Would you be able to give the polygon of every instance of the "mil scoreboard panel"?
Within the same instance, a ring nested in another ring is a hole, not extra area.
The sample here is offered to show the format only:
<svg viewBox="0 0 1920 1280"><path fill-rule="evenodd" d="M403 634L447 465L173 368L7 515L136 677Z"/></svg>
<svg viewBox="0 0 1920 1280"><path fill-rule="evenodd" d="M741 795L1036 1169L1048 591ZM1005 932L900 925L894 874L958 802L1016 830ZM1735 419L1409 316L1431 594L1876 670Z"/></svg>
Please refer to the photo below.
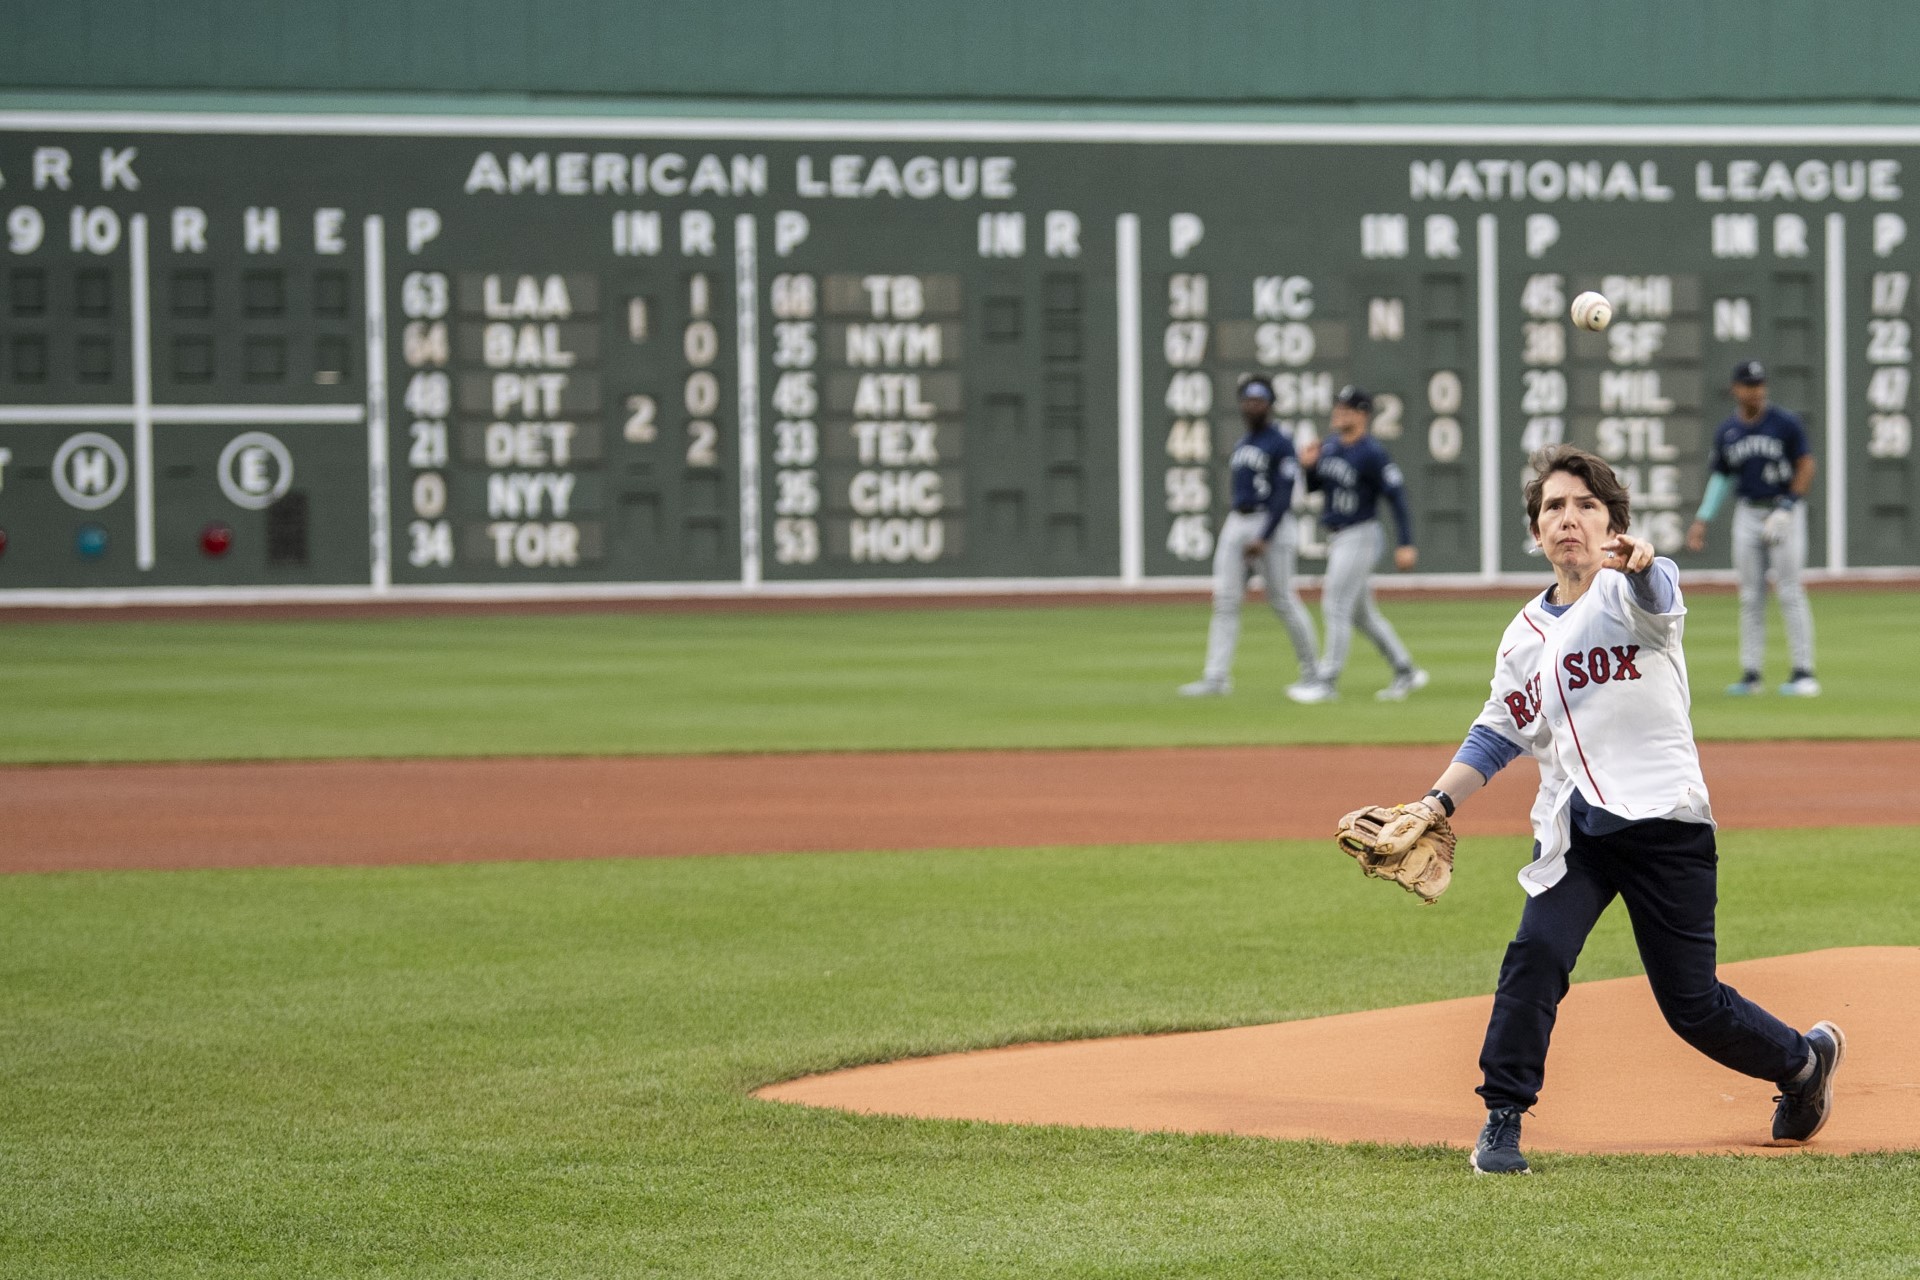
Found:
<svg viewBox="0 0 1920 1280"><path fill-rule="evenodd" d="M1205 575L1225 504L1237 374L1267 372L1288 431L1318 434L1343 382L1376 392L1376 429L1407 475L1423 573L1487 579L1531 569L1518 484L1530 450L1566 439L1608 456L1631 484L1639 529L1668 553L1680 548L1736 360L1766 361L1775 400L1805 417L1819 458L1812 563L1830 570L1920 564L1919 485L1910 461L1918 131L1281 126L14 114L0 122L0 600L381 593L586 594L1152 585ZM1573 330L1566 302L1591 287L1613 299L1617 319L1604 335ZM1299 517L1306 572L1324 555L1313 499ZM1694 564L1725 566L1726 536Z"/></svg>

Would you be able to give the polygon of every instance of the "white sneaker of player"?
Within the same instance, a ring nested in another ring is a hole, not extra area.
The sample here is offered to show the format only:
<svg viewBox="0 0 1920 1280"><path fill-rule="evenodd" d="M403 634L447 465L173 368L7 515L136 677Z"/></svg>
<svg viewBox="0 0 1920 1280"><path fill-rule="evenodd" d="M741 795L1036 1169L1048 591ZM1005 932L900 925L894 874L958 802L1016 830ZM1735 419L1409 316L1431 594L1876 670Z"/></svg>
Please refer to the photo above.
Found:
<svg viewBox="0 0 1920 1280"><path fill-rule="evenodd" d="M1232 692L1231 681L1208 679L1203 679L1179 686L1178 693L1184 697L1226 696Z"/></svg>
<svg viewBox="0 0 1920 1280"><path fill-rule="evenodd" d="M1404 701L1410 693L1426 687L1430 680L1429 673L1422 669L1415 669L1408 672L1397 674L1389 686L1376 692L1376 699L1382 701Z"/></svg>
<svg viewBox="0 0 1920 1280"><path fill-rule="evenodd" d="M1308 705L1329 702L1338 699L1338 693L1332 685L1320 680L1304 680L1286 688L1286 696L1294 702Z"/></svg>
<svg viewBox="0 0 1920 1280"><path fill-rule="evenodd" d="M1817 679L1810 675L1805 675L1787 681L1779 686L1779 693L1784 696L1801 697L1815 697L1821 693L1821 686Z"/></svg>

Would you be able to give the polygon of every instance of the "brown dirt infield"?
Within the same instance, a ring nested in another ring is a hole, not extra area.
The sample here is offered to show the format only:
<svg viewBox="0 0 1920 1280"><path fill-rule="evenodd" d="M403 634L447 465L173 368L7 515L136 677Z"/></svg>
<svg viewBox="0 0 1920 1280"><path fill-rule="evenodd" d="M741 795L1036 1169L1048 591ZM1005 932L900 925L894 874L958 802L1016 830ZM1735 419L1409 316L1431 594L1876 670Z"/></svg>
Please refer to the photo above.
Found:
<svg viewBox="0 0 1920 1280"><path fill-rule="evenodd" d="M1193 842L1329 836L1338 814L1359 804L1421 794L1448 758L1448 748L1367 746L663 757L364 761L0 768L0 872L281 865L354 865L735 853ZM1824 742L1702 744L1702 759L1718 818L1730 828L1842 825L1876 821L1889 796L1909 794L1920 769L1920 741ZM1461 834L1524 834L1534 780L1525 766L1509 770L1462 811Z"/></svg>
<svg viewBox="0 0 1920 1280"><path fill-rule="evenodd" d="M1491 1005L1490 996L1219 1031L1032 1045L880 1064L768 1086L755 1096L866 1113L1015 1123L1239 1134L1274 1138L1470 1146L1484 1115L1474 1094L1477 1055ZM1730 1072L1690 1049L1664 1026L1642 977L1576 984L1561 1006L1543 1098L1522 1127L1528 1152L1724 1154L1843 1153L1920 1146L1920 1029L1905 995L1920 981L1920 947L1859 947L1723 965L1721 976L1795 1026L1831 1018L1848 1037L1831 1120L1810 1145L1773 1145L1768 1138L1774 1086ZM1382 1071L1383 1064L1414 1064L1420 1071Z"/></svg>

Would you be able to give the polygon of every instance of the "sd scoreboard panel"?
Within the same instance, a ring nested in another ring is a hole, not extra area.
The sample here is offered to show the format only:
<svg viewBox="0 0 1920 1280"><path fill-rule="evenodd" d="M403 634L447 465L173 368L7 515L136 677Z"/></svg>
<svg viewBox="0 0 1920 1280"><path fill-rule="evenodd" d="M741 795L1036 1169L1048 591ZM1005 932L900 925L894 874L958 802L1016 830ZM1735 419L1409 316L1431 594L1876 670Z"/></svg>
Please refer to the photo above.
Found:
<svg viewBox="0 0 1920 1280"><path fill-rule="evenodd" d="M1243 371L1268 374L1287 430L1318 435L1344 382L1376 393L1375 429L1406 474L1423 573L1486 579L1532 569L1518 485L1531 450L1569 440L1610 458L1631 486L1639 529L1667 553L1681 548L1736 360L1764 360L1776 402L1803 415L1818 457L1812 563L1829 570L1920 564L1920 485L1911 466L1913 211L1920 131L516 119L9 113L0 129L0 601L388 594L638 594L1190 584L1209 571ZM1591 287L1613 299L1616 320L1603 335L1573 329L1567 301ZM1325 554L1306 494L1298 517L1306 572ZM1696 566L1726 566L1721 530Z"/></svg>

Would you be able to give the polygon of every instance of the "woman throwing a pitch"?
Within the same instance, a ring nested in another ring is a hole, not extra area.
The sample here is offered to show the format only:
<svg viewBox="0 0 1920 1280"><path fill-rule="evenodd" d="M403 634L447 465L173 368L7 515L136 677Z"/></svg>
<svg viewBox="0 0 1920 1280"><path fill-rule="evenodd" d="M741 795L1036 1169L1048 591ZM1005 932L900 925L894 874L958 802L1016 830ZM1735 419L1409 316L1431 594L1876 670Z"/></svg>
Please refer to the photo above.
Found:
<svg viewBox="0 0 1920 1280"><path fill-rule="evenodd" d="M1529 1167L1519 1148L1520 1116L1537 1101L1557 1009L1584 941L1611 900L1624 898L1649 983L1668 1025L1694 1048L1735 1071L1779 1083L1774 1139L1805 1141L1825 1124L1845 1040L1838 1028L1822 1020L1803 1036L1716 978L1716 830L1692 735L1682 634L1685 612L1675 565L1629 535L1629 495L1605 460L1569 445L1541 453L1524 493L1529 526L1554 570L1555 584L1522 608L1501 639L1490 698L1424 805L1448 814L1510 761L1527 752L1539 763L1540 787L1531 813L1537 852L1519 878L1528 895L1517 934L1505 953L1480 1062L1489 1117L1471 1159L1478 1173L1526 1173Z"/></svg>

